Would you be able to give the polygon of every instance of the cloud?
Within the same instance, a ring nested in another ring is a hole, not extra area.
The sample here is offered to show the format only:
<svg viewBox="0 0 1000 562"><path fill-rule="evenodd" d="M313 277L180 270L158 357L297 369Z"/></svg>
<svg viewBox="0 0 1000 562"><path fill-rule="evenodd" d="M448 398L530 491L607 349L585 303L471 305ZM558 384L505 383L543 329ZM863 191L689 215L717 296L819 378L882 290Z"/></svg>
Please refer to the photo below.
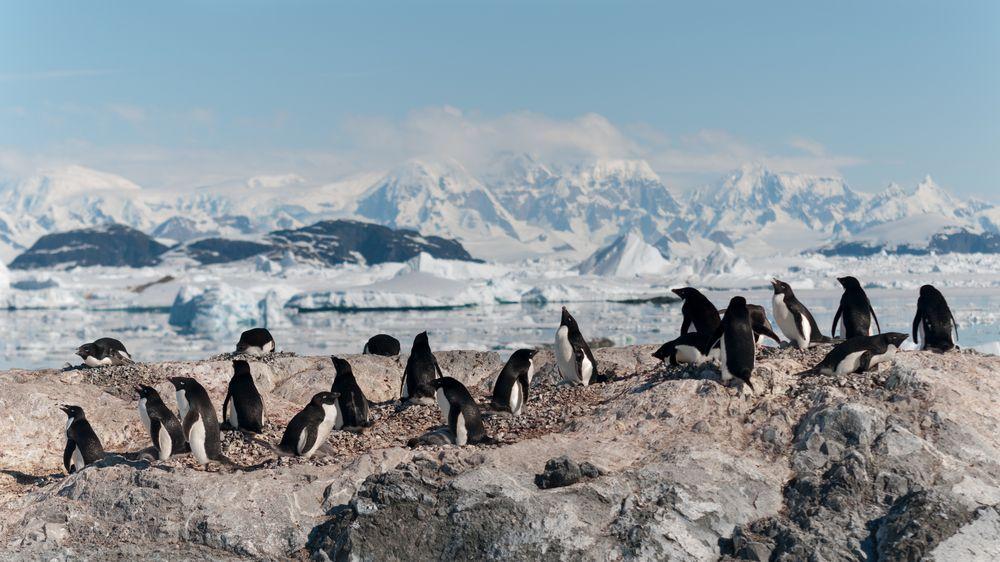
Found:
<svg viewBox="0 0 1000 562"><path fill-rule="evenodd" d="M146 120L146 111L142 108L137 106L124 104L113 104L108 106L108 110L114 115L134 125L141 123Z"/></svg>

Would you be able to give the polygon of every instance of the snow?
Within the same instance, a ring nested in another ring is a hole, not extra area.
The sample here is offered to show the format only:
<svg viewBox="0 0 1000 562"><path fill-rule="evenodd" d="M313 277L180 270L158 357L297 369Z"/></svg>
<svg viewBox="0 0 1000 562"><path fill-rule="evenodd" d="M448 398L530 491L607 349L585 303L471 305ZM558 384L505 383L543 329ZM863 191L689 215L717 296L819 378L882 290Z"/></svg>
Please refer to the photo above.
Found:
<svg viewBox="0 0 1000 562"><path fill-rule="evenodd" d="M578 269L581 274L591 274L603 276L622 277L633 277L662 274L666 272L671 266L670 262L661 255L659 250L645 241L640 233L633 230L624 235L607 247L600 249L579 265Z"/></svg>

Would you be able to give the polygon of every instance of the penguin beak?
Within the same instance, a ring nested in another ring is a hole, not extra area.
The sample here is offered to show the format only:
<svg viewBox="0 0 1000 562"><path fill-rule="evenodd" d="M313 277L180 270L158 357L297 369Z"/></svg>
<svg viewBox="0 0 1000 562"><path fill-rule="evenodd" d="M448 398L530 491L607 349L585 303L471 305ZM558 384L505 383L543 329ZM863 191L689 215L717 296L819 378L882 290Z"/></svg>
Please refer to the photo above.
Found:
<svg viewBox="0 0 1000 562"><path fill-rule="evenodd" d="M82 346L80 347L79 347L75 354L78 356L82 358L86 358L88 354L87 353Z"/></svg>
<svg viewBox="0 0 1000 562"><path fill-rule="evenodd" d="M60 405L59 407L62 411L68 415L69 415L71 411L71 407L67 405Z"/></svg>

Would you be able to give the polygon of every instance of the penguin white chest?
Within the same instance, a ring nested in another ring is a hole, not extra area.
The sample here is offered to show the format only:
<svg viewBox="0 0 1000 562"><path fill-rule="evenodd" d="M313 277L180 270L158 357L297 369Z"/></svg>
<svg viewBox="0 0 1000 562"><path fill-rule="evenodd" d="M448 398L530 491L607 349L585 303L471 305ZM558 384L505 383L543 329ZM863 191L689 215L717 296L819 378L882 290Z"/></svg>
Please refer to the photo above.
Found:
<svg viewBox="0 0 1000 562"><path fill-rule="evenodd" d="M157 441L158 455L159 460L164 461L169 459L172 453L172 439L166 427L161 425L160 427L159 434Z"/></svg>
<svg viewBox="0 0 1000 562"><path fill-rule="evenodd" d="M71 457L70 464L70 472L76 472L82 469L85 465L85 461L82 453L79 446L75 446Z"/></svg>
<svg viewBox="0 0 1000 562"><path fill-rule="evenodd" d="M237 411L235 404L236 399L234 397L230 397L227 410L225 414L226 416L226 420L230 426L236 429L240 428L239 421Z"/></svg>
<svg viewBox="0 0 1000 562"><path fill-rule="evenodd" d="M557 361L557 365L564 379L569 382L581 382L581 377L576 368L575 355L573 347L568 338L568 327L564 326L560 326L556 333L555 344L555 352Z"/></svg>
<svg viewBox="0 0 1000 562"><path fill-rule="evenodd" d="M835 374L839 376L849 374L854 372L860 367L860 359L865 352L863 351L849 353L846 357L839 362L835 370Z"/></svg>
<svg viewBox="0 0 1000 562"><path fill-rule="evenodd" d="M698 364L704 362L704 357L701 352L697 347L688 345L678 345L676 348L675 358L678 363Z"/></svg>
<svg viewBox="0 0 1000 562"><path fill-rule="evenodd" d="M300 454L306 457L311 457L322 444L325 443L335 425L339 409L336 403L332 404L323 404L324 418L317 427L316 440L308 450L301 452L305 444L305 431L303 431L299 444Z"/></svg>
<svg viewBox="0 0 1000 562"><path fill-rule="evenodd" d="M112 365L112 358L108 357L101 359L91 356L87 356L84 360L85 364L90 367L95 367Z"/></svg>
<svg viewBox="0 0 1000 562"><path fill-rule="evenodd" d="M719 358L721 370L721 379L723 382L727 382L733 378L733 377L728 368L725 338L724 335L719 342Z"/></svg>
<svg viewBox="0 0 1000 562"><path fill-rule="evenodd" d="M186 394L184 390L178 390L175 395L178 407L179 418L183 421L187 414L189 410L189 404L186 398Z"/></svg>
<svg viewBox="0 0 1000 562"><path fill-rule="evenodd" d="M209 460L205 446L206 432L203 421L200 416L190 427L187 438L193 455L200 464L207 464Z"/></svg>
<svg viewBox="0 0 1000 562"><path fill-rule="evenodd" d="M147 431L150 431L150 427L151 423L146 406L146 398L140 398L138 405L139 414L142 422Z"/></svg>
<svg viewBox="0 0 1000 562"><path fill-rule="evenodd" d="M526 374L527 382L530 385L532 381L535 369L534 370L534 366L533 359L529 360L529 366Z"/></svg>
<svg viewBox="0 0 1000 562"><path fill-rule="evenodd" d="M795 343L801 349L808 345L809 337L802 327L797 325L793 314L784 301L783 295L773 295L772 302L772 308L776 322L784 336ZM803 318L804 325L808 327L808 322Z"/></svg>
<svg viewBox="0 0 1000 562"><path fill-rule="evenodd" d="M443 389L437 388L435 394L435 398L443 417L445 423L447 424L450 418L450 403L447 398Z"/></svg>
<svg viewBox="0 0 1000 562"><path fill-rule="evenodd" d="M516 416L520 415L522 410L524 401L522 392L521 385L518 381L515 381L510 392L509 407L512 414Z"/></svg>
<svg viewBox="0 0 1000 562"><path fill-rule="evenodd" d="M922 319L918 325L918 335L919 345L918 349L923 351L926 347L926 336L925 323Z"/></svg>
<svg viewBox="0 0 1000 562"><path fill-rule="evenodd" d="M459 413L456 418L455 428L454 429L456 445L463 446L467 444L468 440L468 432L463 413Z"/></svg>

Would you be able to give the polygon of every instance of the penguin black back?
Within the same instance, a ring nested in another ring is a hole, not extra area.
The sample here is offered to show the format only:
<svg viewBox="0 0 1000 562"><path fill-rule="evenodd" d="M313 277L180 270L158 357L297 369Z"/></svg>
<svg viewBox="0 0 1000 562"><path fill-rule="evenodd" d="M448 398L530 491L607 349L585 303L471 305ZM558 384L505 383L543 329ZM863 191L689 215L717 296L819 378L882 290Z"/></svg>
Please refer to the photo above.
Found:
<svg viewBox="0 0 1000 562"><path fill-rule="evenodd" d="M63 456L64 466L67 472L71 474L78 471L87 466L104 458L105 454L100 440L86 418L83 408L75 405L65 405L60 407L67 416L66 434L67 438L67 443Z"/></svg>
<svg viewBox="0 0 1000 562"><path fill-rule="evenodd" d="M434 392L429 383L443 374L430 348L427 332L423 332L415 336L404 371L401 387L401 399L405 400L417 398L433 398Z"/></svg>
<svg viewBox="0 0 1000 562"><path fill-rule="evenodd" d="M763 306L754 304L746 304L751 324L754 334L755 342L759 342L760 337L767 337L780 344L780 339L774 331ZM725 315L725 308L718 311L720 317Z"/></svg>
<svg viewBox="0 0 1000 562"><path fill-rule="evenodd" d="M700 291L692 287L685 287L671 290L684 301L681 310L683 318L681 329L681 335L688 333L692 327L698 332L711 334L718 328L720 321L717 309Z"/></svg>
<svg viewBox="0 0 1000 562"><path fill-rule="evenodd" d="M708 347L702 349L705 356L717 341L721 344L720 361L723 382L728 382L733 376L745 382L753 391L754 388L750 379L755 365L755 355L756 349L753 331L745 298L738 296L731 299L721 323L708 341Z"/></svg>
<svg viewBox="0 0 1000 562"><path fill-rule="evenodd" d="M387 334L378 334L371 337L365 345L362 353L367 354L385 356L398 356L401 348L399 340Z"/></svg>
<svg viewBox="0 0 1000 562"><path fill-rule="evenodd" d="M102 337L93 342L84 344L79 347L76 354L84 360L85 364L91 367L128 364L133 362L123 343L115 338Z"/></svg>
<svg viewBox="0 0 1000 562"><path fill-rule="evenodd" d="M825 375L840 375L865 372L878 363L885 355L894 353L906 338L906 334L892 332L870 336L856 336L838 344L812 369Z"/></svg>
<svg viewBox="0 0 1000 562"><path fill-rule="evenodd" d="M956 347L955 342L952 337L953 331L957 341L957 325L952 312L944 296L938 289L931 285L925 285L921 287L917 305L917 311L913 321L912 336L915 343L919 344L920 349L927 349L939 352L946 352Z"/></svg>
<svg viewBox="0 0 1000 562"><path fill-rule="evenodd" d="M509 411L518 416L528 399L530 384L534 369L533 358L538 351L530 349L519 349L513 353L502 369L494 385L491 400L492 407L497 410Z"/></svg>
<svg viewBox="0 0 1000 562"><path fill-rule="evenodd" d="M255 384L248 361L236 360L232 362L234 374L229 382L227 392L222 409L224 422L228 428L258 433L263 432L263 403L262 398Z"/></svg>
<svg viewBox="0 0 1000 562"><path fill-rule="evenodd" d="M335 377L330 391L339 394L338 405L342 418L342 427L350 427L357 428L370 426L369 402L354 375L350 364L347 360L331 355L331 360L335 368Z"/></svg>
<svg viewBox="0 0 1000 562"><path fill-rule="evenodd" d="M140 416L145 415L149 423L147 427L153 445L160 454L160 460L165 460L174 454L185 452L187 448L183 430L180 422L176 415L166 406L159 394L154 388L146 385L139 385L138 388ZM170 449L166 449L168 442Z"/></svg>
<svg viewBox="0 0 1000 562"><path fill-rule="evenodd" d="M874 319L876 328L881 332L878 320L868 297L858 280L850 276L838 278L844 290L838 309L835 314L831 331L835 337L838 320L841 320L842 331L841 336L845 338L851 338L857 336L866 336L871 334L871 323Z"/></svg>
<svg viewBox="0 0 1000 562"><path fill-rule="evenodd" d="M236 347L236 352L257 356L269 353L275 351L275 342L270 332L265 328L253 328L242 333Z"/></svg>
<svg viewBox="0 0 1000 562"><path fill-rule="evenodd" d="M227 461L222 454L220 428L217 416L214 407L206 390L195 379L188 377L168 377L176 390L178 406L184 435L194 456L200 463L204 464L211 460Z"/></svg>
<svg viewBox="0 0 1000 562"><path fill-rule="evenodd" d="M434 388L440 406L457 445L474 444L486 444L495 442L486 433L479 407L465 386L459 381L451 377L443 377L432 381L430 385Z"/></svg>

